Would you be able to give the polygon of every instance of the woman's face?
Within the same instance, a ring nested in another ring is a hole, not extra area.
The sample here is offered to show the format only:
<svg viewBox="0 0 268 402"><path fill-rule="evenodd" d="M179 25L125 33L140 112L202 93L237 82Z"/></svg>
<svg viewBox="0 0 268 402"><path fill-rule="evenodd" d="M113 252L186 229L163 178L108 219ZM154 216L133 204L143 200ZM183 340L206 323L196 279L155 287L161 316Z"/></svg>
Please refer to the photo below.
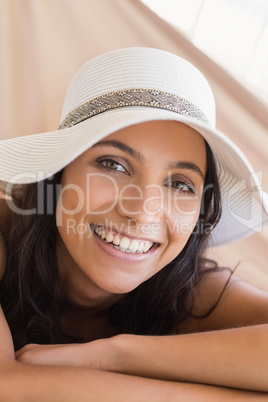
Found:
<svg viewBox="0 0 268 402"><path fill-rule="evenodd" d="M134 125L118 131L105 138L89 149L64 169L62 180L62 188L57 208L57 223L59 234L57 249L60 273L64 285L68 293L77 303L86 304L90 300L102 299L110 295L127 293L152 276L174 259L183 249L193 230L198 219L206 169L206 158L205 143L201 135L189 127L180 123L169 121L156 121Z"/></svg>

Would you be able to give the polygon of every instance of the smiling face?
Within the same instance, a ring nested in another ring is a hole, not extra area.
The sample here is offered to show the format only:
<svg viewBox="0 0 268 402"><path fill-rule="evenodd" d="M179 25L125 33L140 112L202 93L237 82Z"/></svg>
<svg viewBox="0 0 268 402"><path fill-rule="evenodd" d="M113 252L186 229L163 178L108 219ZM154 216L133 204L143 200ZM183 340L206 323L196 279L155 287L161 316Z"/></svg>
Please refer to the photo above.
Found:
<svg viewBox="0 0 268 402"><path fill-rule="evenodd" d="M131 126L113 133L93 146L65 168L62 178L62 188L57 207L57 223L59 234L57 250L61 280L70 298L76 303L82 305L96 304L113 297L112 295L127 293L152 276L174 259L183 249L193 230L198 219L206 169L206 156L205 143L201 135L186 125L170 121L154 121Z"/></svg>

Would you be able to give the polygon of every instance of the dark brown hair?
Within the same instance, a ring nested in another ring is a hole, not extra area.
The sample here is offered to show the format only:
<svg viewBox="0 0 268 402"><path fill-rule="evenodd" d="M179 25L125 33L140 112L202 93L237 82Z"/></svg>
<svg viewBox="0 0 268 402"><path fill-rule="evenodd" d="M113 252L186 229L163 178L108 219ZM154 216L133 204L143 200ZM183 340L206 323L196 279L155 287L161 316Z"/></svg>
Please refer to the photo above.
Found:
<svg viewBox="0 0 268 402"><path fill-rule="evenodd" d="M80 340L69 338L63 331L61 327L61 318L65 308L62 296L58 273L56 253L56 244L57 228L55 218L55 211L57 200L57 195L61 180L61 171L51 179L38 183L26 185L17 205L22 209L35 209L38 202L43 201L41 208L43 213L35 213L24 215L14 215L8 233L4 233L7 249L7 260L5 272L0 284L0 294L1 304L12 334L16 350L28 343L62 343ZM180 322L190 314L191 310L188 302L201 275L206 271L209 261L204 258L204 252L210 232L219 220L221 212L220 193L214 160L210 149L206 143L207 159L207 169L199 219L195 228L182 252L170 263L159 272L145 282L140 285L110 309L110 322L118 327L119 332L138 334L170 334L174 332ZM216 263L210 262L213 268L217 268Z"/></svg>

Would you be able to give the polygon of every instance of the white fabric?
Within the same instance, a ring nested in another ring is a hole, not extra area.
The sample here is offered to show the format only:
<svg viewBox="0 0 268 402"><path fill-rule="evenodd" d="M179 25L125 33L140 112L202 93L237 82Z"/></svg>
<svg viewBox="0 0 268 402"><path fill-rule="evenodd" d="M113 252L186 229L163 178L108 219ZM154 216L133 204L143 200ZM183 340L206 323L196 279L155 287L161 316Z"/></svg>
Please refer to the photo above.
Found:
<svg viewBox="0 0 268 402"><path fill-rule="evenodd" d="M215 126L215 103L213 94L207 81L203 75L191 64L185 60L171 53L162 50L147 48L134 48L121 49L103 54L85 63L73 79L69 87L62 114L61 121L65 118L68 113L89 100L106 93L132 88L149 89L155 89L176 94L185 99L190 101L205 113L212 126Z"/></svg>

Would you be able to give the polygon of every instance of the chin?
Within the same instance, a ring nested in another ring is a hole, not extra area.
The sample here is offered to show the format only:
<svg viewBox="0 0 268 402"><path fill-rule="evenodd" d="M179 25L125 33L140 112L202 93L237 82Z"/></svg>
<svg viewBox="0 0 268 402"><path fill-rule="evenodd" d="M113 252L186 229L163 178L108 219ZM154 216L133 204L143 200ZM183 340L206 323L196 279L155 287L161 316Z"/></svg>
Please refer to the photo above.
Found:
<svg viewBox="0 0 268 402"><path fill-rule="evenodd" d="M99 282L98 286L102 288L105 291L112 294L126 294L130 292L136 288L142 283L148 279L148 278L141 279L135 278L131 278L127 277L127 276L123 278L116 275L113 275L113 279L112 277L111 280L107 281L107 280L102 282L102 283Z"/></svg>

